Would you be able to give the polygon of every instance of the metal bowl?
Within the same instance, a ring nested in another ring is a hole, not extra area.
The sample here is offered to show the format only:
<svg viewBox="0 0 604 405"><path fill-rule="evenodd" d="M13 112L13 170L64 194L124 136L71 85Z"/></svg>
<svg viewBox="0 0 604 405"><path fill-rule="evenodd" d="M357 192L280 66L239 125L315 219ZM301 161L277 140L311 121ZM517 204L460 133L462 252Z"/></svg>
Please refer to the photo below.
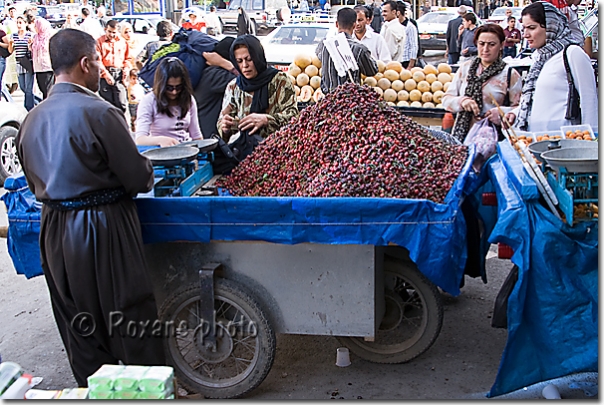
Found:
<svg viewBox="0 0 604 405"><path fill-rule="evenodd" d="M184 142L177 146L190 146L198 148L200 153L204 152L209 152L215 149L218 144L218 139L202 139L198 140L195 140Z"/></svg>
<svg viewBox="0 0 604 405"><path fill-rule="evenodd" d="M581 173L598 173L598 150L596 146L591 148L564 148L547 151L542 153L541 156L547 163L551 167L557 170L561 167L565 167L568 172Z"/></svg>
<svg viewBox="0 0 604 405"><path fill-rule="evenodd" d="M567 139L558 139L561 148L590 148L592 147L597 149L599 143L592 141L581 140ZM548 147L550 144L551 140L546 140L533 143L529 144L528 147L529 151L534 154L537 159L541 161L541 153L549 151Z"/></svg>
<svg viewBox="0 0 604 405"><path fill-rule="evenodd" d="M141 153L149 158L154 166L173 166L189 162L195 158L199 152L199 148L188 146L179 146L160 148L150 149Z"/></svg>

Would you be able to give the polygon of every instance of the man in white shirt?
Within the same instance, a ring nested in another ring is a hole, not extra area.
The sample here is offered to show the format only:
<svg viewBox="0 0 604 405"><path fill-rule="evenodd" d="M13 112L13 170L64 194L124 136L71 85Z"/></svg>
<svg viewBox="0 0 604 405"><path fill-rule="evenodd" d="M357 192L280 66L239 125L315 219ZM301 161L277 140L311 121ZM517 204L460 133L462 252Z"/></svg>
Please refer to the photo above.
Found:
<svg viewBox="0 0 604 405"><path fill-rule="evenodd" d="M82 7L81 11L83 20L80 25L80 29L85 32L92 36L96 40L101 36L105 34L103 28L98 20L91 16L90 10L86 7Z"/></svg>
<svg viewBox="0 0 604 405"><path fill-rule="evenodd" d="M418 58L419 46L419 37L416 25L406 16L406 5L402 2L398 2L398 14L399 22L405 27L406 33L405 41L403 45L402 62L403 67L407 69L412 69L416 64Z"/></svg>
<svg viewBox="0 0 604 405"><path fill-rule="evenodd" d="M511 8L507 8L505 11L505 17L499 24L504 30L508 28L508 18L513 15L513 12ZM522 34L523 30L523 27L520 21L520 17L516 19L515 28L518 29Z"/></svg>
<svg viewBox="0 0 604 405"><path fill-rule="evenodd" d="M382 7L382 14L385 21L382 26L380 34L384 38L390 52L392 60L402 62L403 45L405 40L405 27L399 22L397 14L398 7L396 1L392 0L387 0Z"/></svg>
<svg viewBox="0 0 604 405"><path fill-rule="evenodd" d="M360 5L353 7L357 14L356 24L354 30L354 35L359 42L364 45L370 50L372 57L376 60L380 60L387 63L392 60L387 44L382 36L374 32L372 28L368 25L371 18L371 11L367 6Z"/></svg>
<svg viewBox="0 0 604 405"><path fill-rule="evenodd" d="M205 16L205 20L207 27L207 33L210 35L214 35L216 36L222 34L222 29L220 21L218 16L216 12L216 7L211 5L210 12Z"/></svg>

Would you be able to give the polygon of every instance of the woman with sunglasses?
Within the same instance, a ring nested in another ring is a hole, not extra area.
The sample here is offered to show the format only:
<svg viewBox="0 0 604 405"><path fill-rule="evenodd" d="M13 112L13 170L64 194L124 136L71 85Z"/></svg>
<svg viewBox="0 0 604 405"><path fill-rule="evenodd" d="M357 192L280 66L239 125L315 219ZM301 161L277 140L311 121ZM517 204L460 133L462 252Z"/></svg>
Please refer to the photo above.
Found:
<svg viewBox="0 0 604 405"><path fill-rule="evenodd" d="M198 139L202 139L202 134L199 126L197 114L197 106L195 101L188 71L184 63L174 56L163 60L158 66L155 73L153 91L145 95L140 102L137 110L136 129L135 137L137 145L158 145L162 147L177 145L182 142Z"/></svg>

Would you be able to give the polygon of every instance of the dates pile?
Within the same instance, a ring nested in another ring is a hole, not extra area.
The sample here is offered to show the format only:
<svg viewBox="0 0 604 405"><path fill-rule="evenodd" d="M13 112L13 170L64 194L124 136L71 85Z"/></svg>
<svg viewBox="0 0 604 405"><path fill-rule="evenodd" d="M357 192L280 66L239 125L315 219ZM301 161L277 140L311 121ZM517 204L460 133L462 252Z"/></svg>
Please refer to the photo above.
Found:
<svg viewBox="0 0 604 405"><path fill-rule="evenodd" d="M344 84L335 89L319 102L304 109L299 116L261 143L254 152L238 165L229 176L221 178L217 185L225 188L234 196L379 197L428 199L441 204L458 176L467 157L467 147L447 144L429 135L425 129L379 99L379 95L369 87L352 84Z"/></svg>

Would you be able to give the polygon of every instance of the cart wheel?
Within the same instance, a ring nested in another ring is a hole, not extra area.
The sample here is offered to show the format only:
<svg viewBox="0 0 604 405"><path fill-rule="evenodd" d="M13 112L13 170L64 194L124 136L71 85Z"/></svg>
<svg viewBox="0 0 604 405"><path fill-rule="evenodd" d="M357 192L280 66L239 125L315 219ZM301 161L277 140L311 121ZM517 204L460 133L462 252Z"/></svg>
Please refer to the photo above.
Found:
<svg viewBox="0 0 604 405"><path fill-rule="evenodd" d="M165 301L160 310L160 319L168 325L174 325L175 333L171 334L164 341L168 363L173 366L179 382L188 390L199 393L208 398L235 398L245 395L257 387L266 377L272 366L276 349L275 334L262 310L251 294L234 282L223 279L217 279L214 285L216 329L216 350L212 351L203 346L203 336L208 330L207 324L201 323L198 308L201 291L200 287L193 287L174 293Z"/></svg>
<svg viewBox="0 0 604 405"><path fill-rule="evenodd" d="M430 348L437 338L442 326L443 316L443 310L440 295L436 287L411 263L389 260L384 260L385 313L374 342L367 342L363 338L353 337L338 337L339 341L360 357L368 361L379 363L403 363L412 360Z"/></svg>

